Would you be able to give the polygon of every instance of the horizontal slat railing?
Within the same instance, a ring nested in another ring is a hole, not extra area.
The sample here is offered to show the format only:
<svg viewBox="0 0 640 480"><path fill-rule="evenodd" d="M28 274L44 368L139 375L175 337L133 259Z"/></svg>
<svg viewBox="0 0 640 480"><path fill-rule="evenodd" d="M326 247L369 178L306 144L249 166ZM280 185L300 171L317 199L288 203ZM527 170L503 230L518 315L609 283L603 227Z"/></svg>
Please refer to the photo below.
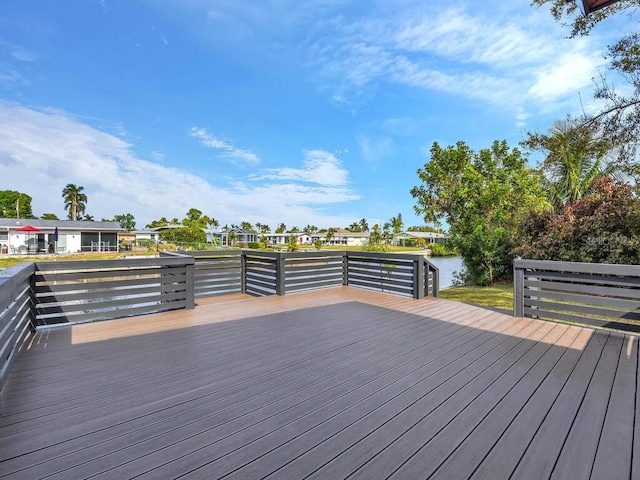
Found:
<svg viewBox="0 0 640 480"><path fill-rule="evenodd" d="M258 296L290 293L307 290L345 285L354 286L419 298L438 295L439 271L423 255L343 251L313 251L289 253L248 250L217 250L211 251L185 252L166 254L176 256L188 255L195 258L195 287L196 297L201 297L240 292Z"/></svg>
<svg viewBox="0 0 640 480"><path fill-rule="evenodd" d="M422 255L404 254L393 254L373 252L346 252L346 284L352 286L418 298L422 298L425 294L425 264L426 260Z"/></svg>
<svg viewBox="0 0 640 480"><path fill-rule="evenodd" d="M560 262L518 259L514 261L514 315L559 321L640 333L640 266L632 265L597 264L570 262Z"/></svg>
<svg viewBox="0 0 640 480"><path fill-rule="evenodd" d="M24 339L29 332L35 330L34 318L34 312L30 282L35 269L35 263L25 262L0 271L0 391L4 385L11 365Z"/></svg>
<svg viewBox="0 0 640 480"><path fill-rule="evenodd" d="M196 298L201 297L209 297L234 293L239 293L243 291L242 282L242 267L241 250L219 250L217 251L191 251L177 254L169 252L163 252L162 256L183 256L185 255L193 257L195 261L194 274L194 292Z"/></svg>
<svg viewBox="0 0 640 480"><path fill-rule="evenodd" d="M37 326L74 322L83 322L110 319L183 308L193 308L194 259L189 256L165 256L161 258L139 258L104 260L37 262L31 281L34 294L35 312L35 322Z"/></svg>
<svg viewBox="0 0 640 480"><path fill-rule="evenodd" d="M338 286L343 285L344 276L343 273L343 252L304 252L302 253L296 253L282 254L284 259L285 277L285 293Z"/></svg>

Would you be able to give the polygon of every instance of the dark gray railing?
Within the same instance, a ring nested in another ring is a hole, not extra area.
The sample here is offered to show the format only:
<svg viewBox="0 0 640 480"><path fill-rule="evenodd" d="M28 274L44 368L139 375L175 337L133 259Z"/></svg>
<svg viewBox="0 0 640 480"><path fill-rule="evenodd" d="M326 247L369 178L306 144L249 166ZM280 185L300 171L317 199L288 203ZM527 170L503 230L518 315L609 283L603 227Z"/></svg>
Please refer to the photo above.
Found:
<svg viewBox="0 0 640 480"><path fill-rule="evenodd" d="M516 259L514 263L514 315L568 322L627 331L640 332L640 266L562 262Z"/></svg>
<svg viewBox="0 0 640 480"><path fill-rule="evenodd" d="M211 296L239 292L260 296L277 294L282 295L300 291L344 285L352 286L419 298L426 296L438 296L438 269L422 255L348 251L321 251L285 253L244 250L168 253L162 254L169 256L192 256L195 260L195 296Z"/></svg>
<svg viewBox="0 0 640 480"><path fill-rule="evenodd" d="M176 309L189 309L194 307L193 295L194 263L193 257L180 256L176 257L101 260L36 262L31 282L35 306L35 322L36 326L70 322L82 322L117 318Z"/></svg>
<svg viewBox="0 0 640 480"><path fill-rule="evenodd" d="M35 265L29 262L25 262L18 265L0 271L0 391L4 384L11 364L25 337L29 332L35 330L34 321L35 317L30 284L32 276L35 270Z"/></svg>

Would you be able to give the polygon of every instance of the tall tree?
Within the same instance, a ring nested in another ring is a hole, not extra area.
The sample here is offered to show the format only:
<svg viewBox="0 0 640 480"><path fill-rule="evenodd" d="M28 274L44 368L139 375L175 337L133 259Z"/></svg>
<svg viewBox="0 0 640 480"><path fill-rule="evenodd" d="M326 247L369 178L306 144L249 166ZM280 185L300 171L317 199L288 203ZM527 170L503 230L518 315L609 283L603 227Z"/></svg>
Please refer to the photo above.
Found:
<svg viewBox="0 0 640 480"><path fill-rule="evenodd" d="M126 214L115 215L113 221L118 222L122 228L129 232L135 229L136 225L135 217L130 213L124 213Z"/></svg>
<svg viewBox="0 0 640 480"><path fill-rule="evenodd" d="M369 226L368 222L366 218L362 218L359 222L361 232L369 232Z"/></svg>
<svg viewBox="0 0 640 480"><path fill-rule="evenodd" d="M287 228L285 223L280 223L276 229L275 232L276 234L280 234L285 233L285 232Z"/></svg>
<svg viewBox="0 0 640 480"><path fill-rule="evenodd" d="M17 191L7 190L2 190L0 193L0 217L9 218L33 218L31 203L32 199L29 195Z"/></svg>
<svg viewBox="0 0 640 480"><path fill-rule="evenodd" d="M585 114L577 120L583 125L599 129L617 155L620 169L636 178L640 173L640 167L636 159L637 140L640 136L640 33L632 27L625 31L621 31L621 37L607 47L606 57L609 61L609 68L621 76L628 84L616 92L613 83L603 76L595 88L594 96L601 104L600 110L594 114ZM532 4L539 6L548 5L553 16L558 21L571 26L571 38L587 35L599 24L611 16L622 12L630 17L637 14L640 0L621 0L587 15L581 11L576 0L532 0ZM630 22L629 25L637 25L637 22Z"/></svg>
<svg viewBox="0 0 640 480"><path fill-rule="evenodd" d="M360 224L357 222L353 222L347 227L347 231L348 230L355 233L356 232L361 232L362 230Z"/></svg>
<svg viewBox="0 0 640 480"><path fill-rule="evenodd" d="M403 228L404 223L403 222L401 213L398 213L398 215L390 219L390 226L393 234L395 235L401 232Z"/></svg>
<svg viewBox="0 0 640 480"><path fill-rule="evenodd" d="M170 223L169 222L165 217L161 217L160 219L151 221L149 224L147 224L145 228L155 228L159 227L166 226Z"/></svg>
<svg viewBox="0 0 640 480"><path fill-rule="evenodd" d="M469 281L478 284L491 284L498 280L509 277L512 272L512 257L510 253L515 245L519 227L531 210L540 211L548 206L540 184L540 176L527 166L527 161L517 149L510 149L505 141L496 142L489 148L474 153L463 141L443 149L435 142L431 149L431 159L417 171L421 184L411 189L411 194L416 199L415 212L431 222L438 222L444 219L449 224L453 244L460 251Z"/></svg>
<svg viewBox="0 0 640 480"><path fill-rule="evenodd" d="M87 200L88 202L87 195L83 192L85 187L69 183L65 186L62 192L62 196L65 203L65 210L68 210L68 218L71 220L78 220L79 216L85 213Z"/></svg>
<svg viewBox="0 0 640 480"><path fill-rule="evenodd" d="M327 230L325 236L325 241L326 243L330 243L334 238L335 237L336 229L332 227L328 229Z"/></svg>

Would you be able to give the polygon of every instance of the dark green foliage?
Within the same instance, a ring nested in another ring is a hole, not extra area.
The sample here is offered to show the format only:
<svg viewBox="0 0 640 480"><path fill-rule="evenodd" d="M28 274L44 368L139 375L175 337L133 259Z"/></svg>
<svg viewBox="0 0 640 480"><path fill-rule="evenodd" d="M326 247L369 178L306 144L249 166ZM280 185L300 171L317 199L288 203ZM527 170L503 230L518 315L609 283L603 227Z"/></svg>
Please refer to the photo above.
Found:
<svg viewBox="0 0 640 480"><path fill-rule="evenodd" d="M521 221L533 210L540 211L547 205L538 173L527 166L527 162L517 149L510 149L505 141L495 141L491 147L475 153L463 141L443 149L436 143L431 147L431 160L417 171L422 184L410 190L416 201L415 210L417 214L425 217L425 222L438 222L443 219L450 225L451 244L458 249L465 265L468 281L475 284L486 285L510 277L512 270L512 257L510 253L514 246Z"/></svg>
<svg viewBox="0 0 640 480"><path fill-rule="evenodd" d="M248 242L247 246L248 246L249 249L259 249L261 246L260 242Z"/></svg>
<svg viewBox="0 0 640 480"><path fill-rule="evenodd" d="M583 199L568 204L558 211L531 214L524 224L521 246L515 249L512 253L528 258L534 259L601 263L640 264L640 199L634 195L630 186L622 184L609 178L599 178L592 185L593 193Z"/></svg>
<svg viewBox="0 0 640 480"><path fill-rule="evenodd" d="M435 244L430 244L426 247L431 251L431 256L452 256L459 255L458 250L454 247L446 244L440 243L433 243Z"/></svg>
<svg viewBox="0 0 640 480"><path fill-rule="evenodd" d="M168 229L160 232L160 237L163 241L167 241L173 243L194 243L198 242L202 243L206 243L206 233L202 228L196 225L189 225L191 226L186 226Z"/></svg>
<svg viewBox="0 0 640 480"><path fill-rule="evenodd" d="M134 230L136 225L135 218L130 212L125 214L115 215L113 221L118 222L124 230L130 231Z"/></svg>
<svg viewBox="0 0 640 480"><path fill-rule="evenodd" d="M31 203L32 199L29 195L17 191L5 190L0 191L0 217L7 218L18 218L18 209L20 218L33 218Z"/></svg>

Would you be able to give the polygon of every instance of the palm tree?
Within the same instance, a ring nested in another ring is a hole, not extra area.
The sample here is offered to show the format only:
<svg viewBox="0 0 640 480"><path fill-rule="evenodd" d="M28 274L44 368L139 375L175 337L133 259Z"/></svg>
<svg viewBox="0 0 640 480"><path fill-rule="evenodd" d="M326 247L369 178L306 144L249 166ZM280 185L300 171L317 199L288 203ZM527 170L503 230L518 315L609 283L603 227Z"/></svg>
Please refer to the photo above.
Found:
<svg viewBox="0 0 640 480"><path fill-rule="evenodd" d="M78 215L84 214L86 207L87 200L87 195L83 193L84 187L73 184L67 184L62 191L62 196L65 202L65 209L68 210L68 218L74 221L78 220Z"/></svg>
<svg viewBox="0 0 640 480"><path fill-rule="evenodd" d="M356 222L352 222L347 229L352 232L361 232L362 230L360 224L361 223Z"/></svg>
<svg viewBox="0 0 640 480"><path fill-rule="evenodd" d="M390 226L394 235L399 234L402 230L403 226L403 222L401 213L399 213L396 217L392 217L390 220Z"/></svg>
<svg viewBox="0 0 640 480"><path fill-rule="evenodd" d="M588 194L593 180L602 174L609 174L615 177L620 177L620 173L608 163L608 146L595 129L569 121L555 121L553 125L549 130L549 135L529 134L529 138L522 144L536 150L546 152L546 157L541 166L544 183L547 189L550 202L557 208L567 203L581 199Z"/></svg>
<svg viewBox="0 0 640 480"><path fill-rule="evenodd" d="M325 241L327 244L331 242L335 236L336 230L333 228L329 228L326 233L325 236Z"/></svg>
<svg viewBox="0 0 640 480"><path fill-rule="evenodd" d="M361 232L369 232L369 226L367 221L366 218L362 218L359 222Z"/></svg>
<svg viewBox="0 0 640 480"><path fill-rule="evenodd" d="M284 223L280 223L274 232L278 234L285 233L286 229L286 224Z"/></svg>

